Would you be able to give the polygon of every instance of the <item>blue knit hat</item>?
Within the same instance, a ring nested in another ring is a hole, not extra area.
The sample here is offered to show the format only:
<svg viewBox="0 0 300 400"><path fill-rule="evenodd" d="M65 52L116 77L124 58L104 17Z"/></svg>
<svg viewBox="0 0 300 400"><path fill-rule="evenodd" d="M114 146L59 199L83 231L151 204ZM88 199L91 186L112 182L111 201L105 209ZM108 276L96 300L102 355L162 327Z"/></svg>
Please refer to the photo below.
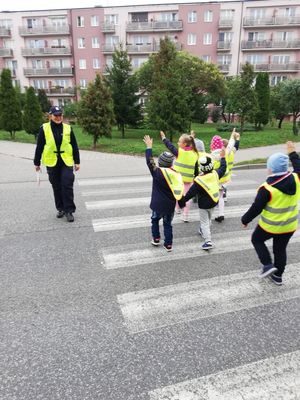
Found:
<svg viewBox="0 0 300 400"><path fill-rule="evenodd" d="M275 153L268 158L267 163L267 168L273 172L274 173L283 173L288 171L289 163L289 158L286 154L282 153Z"/></svg>

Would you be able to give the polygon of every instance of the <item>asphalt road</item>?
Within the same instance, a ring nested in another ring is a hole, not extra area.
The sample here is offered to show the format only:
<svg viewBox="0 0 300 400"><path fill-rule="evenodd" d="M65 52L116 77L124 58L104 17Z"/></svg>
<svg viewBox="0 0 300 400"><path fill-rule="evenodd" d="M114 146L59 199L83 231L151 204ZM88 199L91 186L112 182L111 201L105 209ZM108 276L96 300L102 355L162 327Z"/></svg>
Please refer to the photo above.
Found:
<svg viewBox="0 0 300 400"><path fill-rule="evenodd" d="M150 244L149 204L151 181L143 159L124 156L82 152L82 169L76 176L75 194L77 207L74 223L56 219L51 187L44 170L39 186L32 165L33 146L0 142L0 400L259 400L300 399L300 273L300 235L296 234L289 246L288 265L283 287L258 279L259 263L250 242L254 222L247 230L241 228L240 217L255 195L255 189L264 179L265 170L236 171L229 189L224 224L212 224L213 240L216 246L208 255L201 250L201 237L197 234L198 216L196 206L192 207L190 223L183 223L178 215L174 219L174 251L168 254L161 248L152 248Z"/></svg>

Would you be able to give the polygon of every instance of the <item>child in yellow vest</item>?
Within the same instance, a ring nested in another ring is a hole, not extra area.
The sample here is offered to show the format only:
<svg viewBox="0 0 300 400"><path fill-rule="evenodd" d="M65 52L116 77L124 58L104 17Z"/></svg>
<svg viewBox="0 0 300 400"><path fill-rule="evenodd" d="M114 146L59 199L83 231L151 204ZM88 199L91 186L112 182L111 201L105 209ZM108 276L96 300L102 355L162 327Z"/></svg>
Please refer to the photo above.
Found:
<svg viewBox="0 0 300 400"><path fill-rule="evenodd" d="M163 219L164 235L164 249L169 252L172 251L173 234L172 225L176 200L180 201L183 195L183 184L181 175L172 168L174 157L172 154L166 151L161 154L158 159L158 168L155 163L152 154L152 148L153 140L149 135L145 135L143 140L146 145L146 161L153 179L150 208L152 209L151 223L152 239L151 244L154 246L158 246L160 242L159 220Z"/></svg>
<svg viewBox="0 0 300 400"><path fill-rule="evenodd" d="M276 153L268 158L267 165L269 175L264 183L259 188L254 202L247 212L242 216L241 221L245 228L256 217L260 214L260 218L252 236L252 243L262 264L262 268L261 277L270 277L271 281L278 285L282 285L282 276L284 272L287 260L286 248L290 239L296 230L298 225L298 202L300 198L300 159L295 150L295 145L291 142L287 142L287 150L288 156L282 153ZM274 262L273 262L269 251L264 242L272 238L273 240L273 246ZM294 170L292 174L288 169L289 163L289 158Z"/></svg>
<svg viewBox="0 0 300 400"><path fill-rule="evenodd" d="M175 155L176 159L173 166L174 170L181 173L184 184L184 193L186 193L192 185L194 177L197 173L198 169L198 152L195 145L194 139L191 135L187 134L183 134L179 137L178 144L178 149L173 145L171 141L167 139L163 131L161 131L160 135L163 142L173 155ZM187 203L183 210L182 220L185 222L189 222L189 211L190 205L187 201ZM179 204L176 204L176 212L180 212Z"/></svg>

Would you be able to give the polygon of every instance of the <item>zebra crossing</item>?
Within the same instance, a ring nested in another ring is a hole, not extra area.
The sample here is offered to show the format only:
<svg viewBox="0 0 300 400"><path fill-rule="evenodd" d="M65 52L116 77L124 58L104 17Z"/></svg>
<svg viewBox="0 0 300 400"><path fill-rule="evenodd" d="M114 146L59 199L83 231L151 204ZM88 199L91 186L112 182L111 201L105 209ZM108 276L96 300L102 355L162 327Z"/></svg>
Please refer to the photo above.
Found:
<svg viewBox="0 0 300 400"><path fill-rule="evenodd" d="M150 245L150 212L151 176L131 176L119 178L103 178L78 180L79 190L92 221L92 227L101 245L98 249L101 267L116 280L120 279L121 290L115 294L115 299L123 319L126 332L134 340L142 335L159 335L164 331L176 337L177 330L213 323L217 318L232 320L232 325L244 315L252 314L256 309L266 312L277 307L287 307L295 301L299 308L300 288L300 254L298 250L300 235L297 231L289 245L292 258L287 268L283 287L277 287L267 280L258 279L258 261L252 247L251 236L255 223L248 229L243 229L239 218L249 207L259 185L263 180L263 174L255 173L246 174L240 171L234 177L228 191L228 202L225 208L225 223L219 224L213 221L212 232L215 248L207 253L201 249L201 238L197 232L199 221L197 205L192 203L188 225L181 221L180 215L175 215L173 222L174 238L172 253L168 253L160 246L156 248ZM136 394L134 399L145 398L152 400L231 400L300 399L300 352L297 347L298 338L288 351L280 351L278 355L272 351L267 354L261 354L254 362L250 357L233 368L228 368L225 360L221 370L213 373L202 373L184 380L179 367L170 382L167 378L165 384L159 380L143 393ZM132 285L123 284L121 280L127 273L139 282L132 291ZM158 267L165 272L162 286L156 273ZM270 327L275 335L275 322L269 321ZM175 275L174 270L181 273L179 278ZM183 357L186 350L181 343ZM155 285L149 285L149 276ZM224 357L230 359L229 350ZM219 265L224 261L224 269Z"/></svg>

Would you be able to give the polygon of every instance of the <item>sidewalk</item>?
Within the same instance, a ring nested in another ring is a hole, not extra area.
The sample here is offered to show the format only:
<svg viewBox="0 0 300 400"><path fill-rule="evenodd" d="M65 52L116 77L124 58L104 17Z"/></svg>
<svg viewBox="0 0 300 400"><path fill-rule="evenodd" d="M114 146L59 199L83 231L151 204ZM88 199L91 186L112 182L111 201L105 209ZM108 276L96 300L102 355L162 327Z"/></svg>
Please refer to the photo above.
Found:
<svg viewBox="0 0 300 400"><path fill-rule="evenodd" d="M137 175L143 175L148 174L148 170L145 161L144 157L123 155L119 154L105 153L81 150L81 169L77 174L82 179L86 178L114 176ZM21 177L25 180L33 180L36 178L32 162L36 145L23 143L6 141L0 141L0 182L8 182L15 181L14 158L24 159L24 170ZM236 154L235 159L236 162L247 161L259 158L266 158L273 153L278 151L285 152L285 144L277 145L253 148L239 150ZM42 179L47 179L44 173Z"/></svg>

